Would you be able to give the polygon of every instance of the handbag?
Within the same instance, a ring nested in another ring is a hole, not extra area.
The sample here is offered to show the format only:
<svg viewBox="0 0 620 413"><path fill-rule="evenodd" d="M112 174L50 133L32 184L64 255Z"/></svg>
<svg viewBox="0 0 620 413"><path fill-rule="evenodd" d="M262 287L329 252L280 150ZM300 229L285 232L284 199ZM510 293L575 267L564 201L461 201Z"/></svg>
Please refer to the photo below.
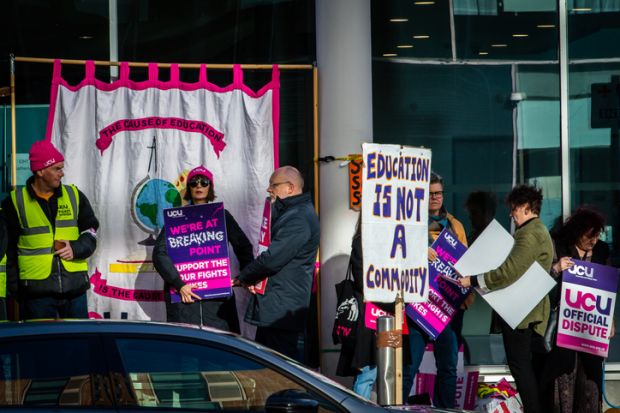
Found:
<svg viewBox="0 0 620 413"><path fill-rule="evenodd" d="M352 277L352 264L350 260L345 279L335 285L337 298L337 306L332 333L333 344L351 345L355 342L357 326L360 309L359 302Z"/></svg>
<svg viewBox="0 0 620 413"><path fill-rule="evenodd" d="M543 336L543 347L546 353L551 351L556 343L556 339L558 326L559 306L555 306L555 307L551 309L548 322L547 327Z"/></svg>
<svg viewBox="0 0 620 413"><path fill-rule="evenodd" d="M556 343L558 324L559 311L560 303L559 305L561 286L561 277L560 282L556 284L548 294L552 306L549 315L546 330L542 336L535 335L532 346L532 351L539 353L549 353L554 347ZM553 263L557 262L558 259L555 244L554 245ZM554 274L552 271L551 275L555 278L560 277L560 274Z"/></svg>
<svg viewBox="0 0 620 413"><path fill-rule="evenodd" d="M534 334L532 342L532 351L539 353L549 353L554 347L556 343L557 331L558 327L559 305L551 308L546 329L543 335Z"/></svg>

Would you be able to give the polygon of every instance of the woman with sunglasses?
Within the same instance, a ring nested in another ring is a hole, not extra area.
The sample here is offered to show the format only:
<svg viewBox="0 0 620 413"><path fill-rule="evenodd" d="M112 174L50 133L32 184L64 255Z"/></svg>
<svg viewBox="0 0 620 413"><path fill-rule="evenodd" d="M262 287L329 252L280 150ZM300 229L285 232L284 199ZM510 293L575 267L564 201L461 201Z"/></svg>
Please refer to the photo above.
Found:
<svg viewBox="0 0 620 413"><path fill-rule="evenodd" d="M166 304L167 321L209 326L232 332L239 333L240 329L234 294L227 298L201 300L199 296L192 291L192 287L183 281L167 252L166 246L165 231L162 230L157 239L153 252L153 262L156 269L164 281L164 292ZM188 173L186 191L183 197L190 205L206 204L215 200L213 176L209 170L202 166L198 166ZM225 209L225 219L227 238L235 253L241 270L253 259L252 245L232 215ZM170 288L174 288L181 297L181 302L172 304L170 298Z"/></svg>
<svg viewBox="0 0 620 413"><path fill-rule="evenodd" d="M543 373L541 395L546 396L543 401L546 411L553 411L562 413L585 412L602 412L602 381L603 357L560 347L554 346L546 356L545 368ZM603 216L591 209L584 207L578 209L569 217L561 228L552 235L555 251L551 274L559 282L549 294L552 308L559 305L562 286L562 271L569 269L574 265L573 259L608 265L610 252L607 244L599 239L600 234L604 228L605 222ZM613 338L614 330L612 323L611 335Z"/></svg>

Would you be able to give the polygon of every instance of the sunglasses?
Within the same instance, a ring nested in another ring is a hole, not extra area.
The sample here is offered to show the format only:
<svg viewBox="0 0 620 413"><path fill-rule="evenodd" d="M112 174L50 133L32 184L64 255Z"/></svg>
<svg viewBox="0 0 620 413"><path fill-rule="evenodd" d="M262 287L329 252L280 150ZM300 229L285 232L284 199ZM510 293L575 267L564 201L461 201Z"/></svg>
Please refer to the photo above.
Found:
<svg viewBox="0 0 620 413"><path fill-rule="evenodd" d="M199 184L202 187L206 187L210 185L211 184L210 180L201 178L197 179L196 179L189 182L189 186L192 188L196 188Z"/></svg>

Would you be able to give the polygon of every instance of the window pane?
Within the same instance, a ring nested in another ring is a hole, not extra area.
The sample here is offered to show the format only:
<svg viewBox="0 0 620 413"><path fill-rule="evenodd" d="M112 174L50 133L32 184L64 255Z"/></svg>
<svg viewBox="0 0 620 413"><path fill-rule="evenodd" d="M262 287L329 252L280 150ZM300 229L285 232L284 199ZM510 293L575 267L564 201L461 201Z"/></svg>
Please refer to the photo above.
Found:
<svg viewBox="0 0 620 413"><path fill-rule="evenodd" d="M278 372L249 359L221 349L188 342L175 342L163 340L129 339L116 340L129 387L127 394L135 394L134 400L126 400L126 405L135 405L143 407L158 407L211 410L254 411L262 411L269 396L279 391L293 389L305 392L304 387L286 377ZM338 411L318 395L308 393L307 397L320 402L322 411Z"/></svg>
<svg viewBox="0 0 620 413"><path fill-rule="evenodd" d="M373 66L373 106L374 142L428 147L433 151L432 168L444 178L445 185L444 206L465 225L467 230L471 229L464 206L468 194L476 189L496 193L498 201L497 219L505 226L509 228L508 212L501 201L511 188L513 176L513 110L510 100L512 88L511 68L507 65L497 66L402 64L375 62Z"/></svg>
<svg viewBox="0 0 620 413"><path fill-rule="evenodd" d="M125 61L199 63L309 64L316 61L314 0L220 0L216 1L188 0L181 3L167 0L137 0L133 1L118 1L118 60ZM6 50L17 56L72 59L110 60L109 0L67 1L30 1L10 0L2 2L2 13L6 16L4 41ZM48 103L52 71L51 64L16 63L17 104ZM71 85L83 79L84 67L65 65L63 75ZM8 52L0 57L0 70L1 86L8 86L9 71ZM111 78L108 66L97 66L96 77L105 82ZM181 71L181 80L192 83L191 74ZM166 75L164 69L160 69L163 79ZM132 68L132 74L140 70Z"/></svg>
<svg viewBox="0 0 620 413"><path fill-rule="evenodd" d="M556 11L555 0L545 1L540 0L527 2L521 0L509 2L500 2L488 1L455 1L455 34L457 59L511 60L553 60L557 59L558 20ZM512 6L521 7L516 11Z"/></svg>
<svg viewBox="0 0 620 413"><path fill-rule="evenodd" d="M618 23L620 16L620 1L568 0L568 25L569 59L620 58L620 27Z"/></svg>
<svg viewBox="0 0 620 413"><path fill-rule="evenodd" d="M8 50L16 56L51 58L109 60L109 39L108 0L72 1L25 1L11 0L1 2L2 15L7 17L5 24L6 29L3 38L6 51L1 59L8 59ZM18 63L15 64L16 104L34 104L49 103L49 97L52 72L51 64ZM84 75L84 67L64 67L63 76L71 83L77 83ZM7 60L2 60L0 66L0 76L3 86L8 85L9 72L9 64ZM97 77L106 82L109 78L109 69L98 66Z"/></svg>
<svg viewBox="0 0 620 413"><path fill-rule="evenodd" d="M56 407L79 406L112 406L110 388L99 367L97 359L101 357L92 341L86 338L58 339L44 339L38 338L30 341L20 340L0 341L0 406L39 406Z"/></svg>
<svg viewBox="0 0 620 413"><path fill-rule="evenodd" d="M411 0L373 0L371 4L372 34L372 50L373 58L451 58L451 53L449 1L423 2L415 2Z"/></svg>
<svg viewBox="0 0 620 413"><path fill-rule="evenodd" d="M126 1L119 4L119 54L121 60L138 61L151 61L155 56L159 61L180 62L236 63L307 63L315 60L314 11L314 2L307 0L268 0L264 1L246 0L221 0L217 1L187 0L181 4L167 0Z"/></svg>
<svg viewBox="0 0 620 413"><path fill-rule="evenodd" d="M562 214L561 179L560 128L559 67L556 63L547 65L519 65L515 67L515 88L511 96L511 102L515 109L517 148L516 169L517 173L516 182L535 185L543 190L543 203L539 218L551 229Z"/></svg>

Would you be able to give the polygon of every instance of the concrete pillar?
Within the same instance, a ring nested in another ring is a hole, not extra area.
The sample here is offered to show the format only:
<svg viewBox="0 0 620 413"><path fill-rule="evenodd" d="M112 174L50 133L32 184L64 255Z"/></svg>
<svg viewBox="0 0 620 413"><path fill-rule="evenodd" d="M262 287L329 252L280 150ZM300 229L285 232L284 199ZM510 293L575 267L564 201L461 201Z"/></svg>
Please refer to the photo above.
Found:
<svg viewBox="0 0 620 413"><path fill-rule="evenodd" d="M319 84L319 157L332 156L339 157L354 153L361 153L361 143L372 142L372 110L371 31L370 0L316 0L316 41ZM319 167L321 237L320 249L321 271L321 357L322 373L334 377L339 354L332 343L331 334L336 307L335 284L345 277L357 215L348 208L348 167L340 167L342 160L329 163L321 163Z"/></svg>

